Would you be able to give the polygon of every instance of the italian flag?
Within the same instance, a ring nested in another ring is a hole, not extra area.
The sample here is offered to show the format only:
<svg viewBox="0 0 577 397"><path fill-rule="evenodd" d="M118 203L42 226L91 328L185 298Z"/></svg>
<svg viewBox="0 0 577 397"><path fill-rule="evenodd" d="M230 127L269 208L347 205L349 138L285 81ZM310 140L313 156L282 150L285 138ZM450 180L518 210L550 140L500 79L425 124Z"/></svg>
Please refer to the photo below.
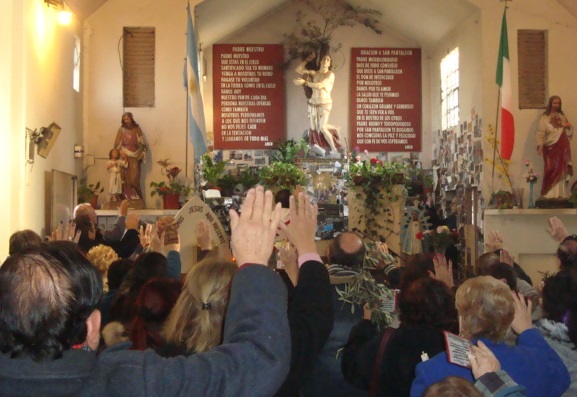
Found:
<svg viewBox="0 0 577 397"><path fill-rule="evenodd" d="M500 88L501 100L501 157L509 161L512 154L514 143L514 118L512 112L512 99L511 72L509 56L508 39L506 17L506 7L503 14L499 49L497 70L496 77L496 81Z"/></svg>

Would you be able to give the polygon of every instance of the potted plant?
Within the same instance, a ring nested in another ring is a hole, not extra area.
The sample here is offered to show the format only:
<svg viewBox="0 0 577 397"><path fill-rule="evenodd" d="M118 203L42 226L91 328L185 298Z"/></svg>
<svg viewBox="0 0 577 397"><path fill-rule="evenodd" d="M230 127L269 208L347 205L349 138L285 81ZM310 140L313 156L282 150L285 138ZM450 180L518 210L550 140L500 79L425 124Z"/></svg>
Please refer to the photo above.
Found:
<svg viewBox="0 0 577 397"><path fill-rule="evenodd" d="M424 192L425 194L434 192L435 187L434 174L432 174L436 171L432 170L425 170L423 176L423 184Z"/></svg>
<svg viewBox="0 0 577 397"><path fill-rule="evenodd" d="M78 203L89 203L96 210L99 196L104 191L104 187L101 187L100 180L95 184L88 184L86 177L80 179L79 184L77 190L77 195Z"/></svg>
<svg viewBox="0 0 577 397"><path fill-rule="evenodd" d="M189 185L176 179L181 170L179 167L173 167L169 168L169 159L166 159L156 162L161 165L161 173L167 177L168 181L156 182L151 182L150 185L151 191L150 195L153 197L158 194L163 200L163 209L180 209L180 198L188 196L191 193L192 189Z"/></svg>
<svg viewBox="0 0 577 397"><path fill-rule="evenodd" d="M220 161L214 162L209 154L205 154L202 158L202 173L204 181L206 182L204 186L205 189L212 188L217 188L219 179L223 174L226 167L226 161Z"/></svg>
<svg viewBox="0 0 577 397"><path fill-rule="evenodd" d="M292 163L275 162L267 166L263 167L260 174L261 182L265 187L275 192L284 189L292 191L298 186L303 186L306 182L306 177L304 172L299 167Z"/></svg>

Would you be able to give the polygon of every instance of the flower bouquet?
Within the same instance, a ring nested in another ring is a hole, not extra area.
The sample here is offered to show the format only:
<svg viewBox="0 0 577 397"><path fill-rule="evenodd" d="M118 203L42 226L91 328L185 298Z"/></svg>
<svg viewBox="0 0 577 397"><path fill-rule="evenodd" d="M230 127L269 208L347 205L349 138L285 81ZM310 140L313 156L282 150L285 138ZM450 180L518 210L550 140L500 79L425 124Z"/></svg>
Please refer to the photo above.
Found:
<svg viewBox="0 0 577 397"><path fill-rule="evenodd" d="M424 252L432 248L434 252L443 253L444 255L446 248L450 245L457 244L459 241L459 236L456 230L451 230L445 225L439 226L434 230L426 230L417 233L416 238L422 242Z"/></svg>
<svg viewBox="0 0 577 397"><path fill-rule="evenodd" d="M526 182L531 183L533 184L537 182L539 175L539 174L534 172L534 168L532 164L527 160L526 159L525 164L527 171L524 176Z"/></svg>

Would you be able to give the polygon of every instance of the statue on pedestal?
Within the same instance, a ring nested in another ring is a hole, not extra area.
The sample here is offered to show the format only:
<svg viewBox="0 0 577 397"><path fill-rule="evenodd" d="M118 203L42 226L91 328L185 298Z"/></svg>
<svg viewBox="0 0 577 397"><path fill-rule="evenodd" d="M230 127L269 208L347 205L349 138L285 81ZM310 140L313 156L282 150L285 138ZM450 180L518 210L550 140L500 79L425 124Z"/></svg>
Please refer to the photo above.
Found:
<svg viewBox="0 0 577 397"><path fill-rule="evenodd" d="M561 98L558 96L552 96L545 111L539 120L538 129L536 135L538 154L543 156L544 163L543 180L540 200L564 199L570 196L569 184L568 184L573 174L570 143L573 133L573 129L567 118L563 112Z"/></svg>
<svg viewBox="0 0 577 397"><path fill-rule="evenodd" d="M133 206L144 208L143 196L141 186L141 166L144 161L147 149L142 131L130 112L126 112L122 115L121 126L118 131L113 147L119 151L122 159L126 161L128 166L121 170L122 183L122 188L125 198L131 201Z"/></svg>
<svg viewBox="0 0 577 397"><path fill-rule="evenodd" d="M321 58L318 70L307 68L307 64L310 64L316 58L316 54L312 53L305 58L296 68L296 72L303 76L293 80L294 84L298 86L303 86L311 90L306 90L308 101L308 115L310 123L310 130L308 136L309 145L325 149L330 149L330 156L340 158L340 154L338 150L341 146L339 139L339 134L337 128L328 123L329 118L332 107L332 102L331 93L335 79L335 75L331 70L332 62L331 57L327 54Z"/></svg>

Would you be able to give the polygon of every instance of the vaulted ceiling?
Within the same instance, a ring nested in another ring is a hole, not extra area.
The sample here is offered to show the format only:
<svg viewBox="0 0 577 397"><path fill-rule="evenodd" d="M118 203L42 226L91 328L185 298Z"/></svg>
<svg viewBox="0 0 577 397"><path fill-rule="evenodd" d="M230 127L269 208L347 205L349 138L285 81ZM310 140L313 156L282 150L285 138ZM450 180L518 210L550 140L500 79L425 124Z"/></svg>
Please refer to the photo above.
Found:
<svg viewBox="0 0 577 397"><path fill-rule="evenodd" d="M350 4L376 9L382 13L381 26L385 27L419 43L424 48L432 48L443 37L475 12L479 3L488 0L349 0ZM204 45L209 46L235 32L290 0L202 0L196 7L196 20L199 36ZM66 0L66 2L81 21L87 18L108 0ZM555 0L565 7L569 13L577 18L577 0Z"/></svg>

